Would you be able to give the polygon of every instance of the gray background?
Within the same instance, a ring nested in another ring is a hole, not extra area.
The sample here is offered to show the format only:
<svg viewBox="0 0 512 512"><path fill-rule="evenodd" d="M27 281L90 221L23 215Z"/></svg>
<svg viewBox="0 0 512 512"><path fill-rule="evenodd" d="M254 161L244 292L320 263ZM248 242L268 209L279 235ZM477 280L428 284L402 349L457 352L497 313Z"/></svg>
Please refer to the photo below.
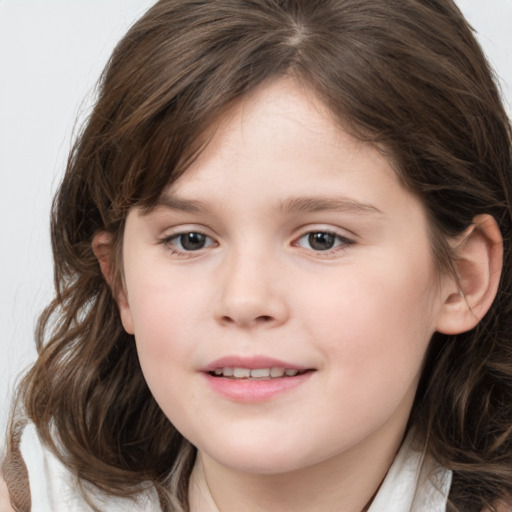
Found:
<svg viewBox="0 0 512 512"><path fill-rule="evenodd" d="M33 331L37 314L52 297L52 268L49 239L48 218L51 198L58 185L74 132L89 112L94 91L94 85L115 44L135 19L153 4L153 0L45 0L0 0L0 322L2 333L0 340L0 439L5 428L12 392L21 372L35 357ZM504 95L512 114L512 0L458 0L458 4L476 29L482 45L500 77Z"/></svg>

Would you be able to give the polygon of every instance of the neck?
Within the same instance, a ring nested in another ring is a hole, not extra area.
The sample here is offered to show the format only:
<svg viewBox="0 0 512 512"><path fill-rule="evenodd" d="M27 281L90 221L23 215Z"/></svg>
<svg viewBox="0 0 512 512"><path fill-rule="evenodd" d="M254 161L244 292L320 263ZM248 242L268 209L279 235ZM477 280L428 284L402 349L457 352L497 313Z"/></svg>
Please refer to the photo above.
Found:
<svg viewBox="0 0 512 512"><path fill-rule="evenodd" d="M368 439L355 448L321 463L282 474L251 474L220 465L206 454L199 452L191 481L190 492L191 512L237 512L241 510L245 512L310 512L313 499L315 512L331 511L360 512L367 510L391 464L402 440L403 432L388 438Z"/></svg>

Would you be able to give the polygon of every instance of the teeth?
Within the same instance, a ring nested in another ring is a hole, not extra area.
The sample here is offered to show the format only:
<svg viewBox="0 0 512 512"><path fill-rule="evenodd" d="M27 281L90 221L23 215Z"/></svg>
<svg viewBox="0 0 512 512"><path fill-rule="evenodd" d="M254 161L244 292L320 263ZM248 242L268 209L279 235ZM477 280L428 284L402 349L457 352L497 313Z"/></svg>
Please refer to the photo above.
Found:
<svg viewBox="0 0 512 512"><path fill-rule="evenodd" d="M217 376L231 377L238 379L263 379L287 377L292 377L297 375L302 372L296 369L287 369L279 367L252 369L237 367L226 367L222 368L216 368L213 373Z"/></svg>
<svg viewBox="0 0 512 512"><path fill-rule="evenodd" d="M274 378L283 376L285 372L284 368L283 368L274 367L270 369L270 376Z"/></svg>
<svg viewBox="0 0 512 512"><path fill-rule="evenodd" d="M270 369L254 369L250 371L250 373L251 377L256 378L270 377Z"/></svg>
<svg viewBox="0 0 512 512"><path fill-rule="evenodd" d="M236 378L247 378L251 376L251 370L246 368L234 368L233 375Z"/></svg>

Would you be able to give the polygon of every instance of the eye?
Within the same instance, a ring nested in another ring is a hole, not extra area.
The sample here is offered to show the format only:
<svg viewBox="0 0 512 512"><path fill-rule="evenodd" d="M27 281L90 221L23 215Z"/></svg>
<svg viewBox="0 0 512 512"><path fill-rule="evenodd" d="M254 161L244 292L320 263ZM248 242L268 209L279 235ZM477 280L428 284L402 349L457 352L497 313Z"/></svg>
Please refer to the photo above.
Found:
<svg viewBox="0 0 512 512"><path fill-rule="evenodd" d="M339 246L345 246L353 244L353 241L340 235L326 231L317 231L313 232L310 232L300 237L297 243L298 246L315 251L328 251L336 248Z"/></svg>
<svg viewBox="0 0 512 512"><path fill-rule="evenodd" d="M215 245L215 242L208 236L198 232L188 232L184 233L181 233L167 237L162 241L178 252L190 252L197 251Z"/></svg>

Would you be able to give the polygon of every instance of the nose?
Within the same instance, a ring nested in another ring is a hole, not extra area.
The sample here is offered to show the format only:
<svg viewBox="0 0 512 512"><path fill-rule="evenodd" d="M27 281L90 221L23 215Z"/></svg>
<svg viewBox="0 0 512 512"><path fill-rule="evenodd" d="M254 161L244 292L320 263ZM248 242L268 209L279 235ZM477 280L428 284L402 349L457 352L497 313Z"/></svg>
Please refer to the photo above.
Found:
<svg viewBox="0 0 512 512"><path fill-rule="evenodd" d="M281 273L276 261L266 255L244 254L240 253L224 261L224 267L219 274L219 293L217 303L215 307L215 316L218 322L225 325L236 325L244 328L267 327L276 327L286 322L289 316L289 310L281 277Z"/></svg>

